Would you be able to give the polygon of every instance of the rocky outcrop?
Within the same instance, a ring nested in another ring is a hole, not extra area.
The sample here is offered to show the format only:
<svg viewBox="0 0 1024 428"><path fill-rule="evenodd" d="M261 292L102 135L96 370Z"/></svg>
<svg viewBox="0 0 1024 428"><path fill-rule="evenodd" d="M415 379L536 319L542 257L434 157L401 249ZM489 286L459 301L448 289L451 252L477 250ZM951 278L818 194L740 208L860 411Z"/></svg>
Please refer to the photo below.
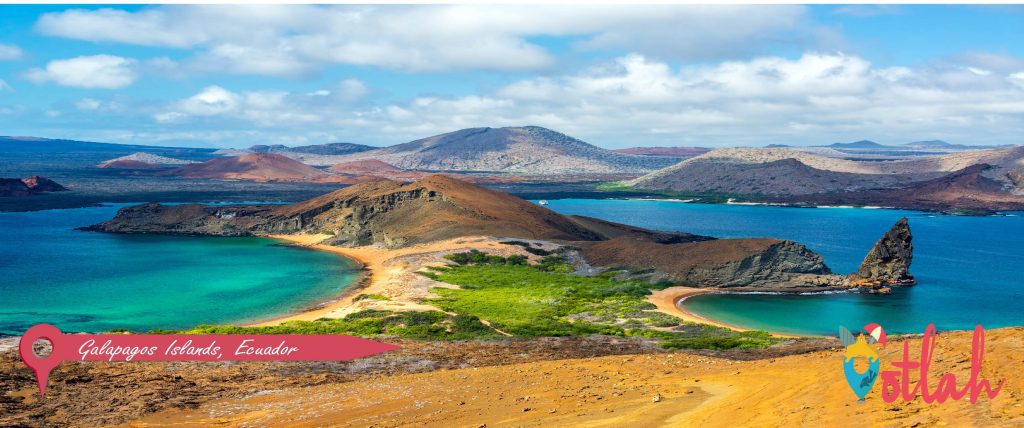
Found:
<svg viewBox="0 0 1024 428"><path fill-rule="evenodd" d="M254 153L245 155L216 158L202 163L191 164L169 171L166 175L190 178L264 181L302 181L319 179L329 176L325 172L279 154L267 153Z"/></svg>
<svg viewBox="0 0 1024 428"><path fill-rule="evenodd" d="M791 241L770 238L722 239L680 243L660 243L638 235L629 235L591 244L584 248L582 255L592 265L648 274L650 280L666 280L674 283L702 287L758 289L793 289L797 291L811 287L841 287L845 285L845 278L839 275L833 275L821 256L802 245Z"/></svg>
<svg viewBox="0 0 1024 428"><path fill-rule="evenodd" d="M872 247L866 256L857 272L850 275L850 282L852 286L882 287L890 285L912 285L916 283L915 277L908 272L912 262L913 252L912 235L907 218L903 217Z"/></svg>
<svg viewBox="0 0 1024 428"><path fill-rule="evenodd" d="M53 192L67 191L68 189L57 183L52 180L39 176L34 176L25 178L0 178L0 197L11 197L30 196L42 193Z"/></svg>
<svg viewBox="0 0 1024 428"><path fill-rule="evenodd" d="M1024 170L1015 170L1007 173L1007 178L1009 178L1014 187L1014 190L1018 192L1024 191Z"/></svg>

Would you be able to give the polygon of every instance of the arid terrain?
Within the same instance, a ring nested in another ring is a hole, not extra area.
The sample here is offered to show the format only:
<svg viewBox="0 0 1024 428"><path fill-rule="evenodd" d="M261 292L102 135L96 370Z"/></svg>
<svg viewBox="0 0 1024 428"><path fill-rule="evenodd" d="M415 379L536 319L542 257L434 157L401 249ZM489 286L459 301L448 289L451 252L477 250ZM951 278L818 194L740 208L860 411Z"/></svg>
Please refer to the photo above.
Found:
<svg viewBox="0 0 1024 428"><path fill-rule="evenodd" d="M843 351L836 339L799 339L759 352L664 352L639 341L597 337L438 343L395 341L402 350L350 362L318 363L64 363L52 375L47 399L38 399L31 373L10 351L0 354L0 385L13 393L0 397L0 424L17 426L125 424L129 426L202 425L345 426L657 426L813 425L818 426L1012 426L1024 424L1023 377L1024 328L1005 328L986 332L984 362L979 376L992 381L1006 380L997 398L927 404L919 397L910 402L883 403L880 382L861 404L842 378ZM930 374L953 373L962 387L970 373L971 332L948 332L939 334ZM902 341L893 340L880 352L883 370L892 370L890 363L900 358ZM910 339L911 354L915 359L921 339Z"/></svg>

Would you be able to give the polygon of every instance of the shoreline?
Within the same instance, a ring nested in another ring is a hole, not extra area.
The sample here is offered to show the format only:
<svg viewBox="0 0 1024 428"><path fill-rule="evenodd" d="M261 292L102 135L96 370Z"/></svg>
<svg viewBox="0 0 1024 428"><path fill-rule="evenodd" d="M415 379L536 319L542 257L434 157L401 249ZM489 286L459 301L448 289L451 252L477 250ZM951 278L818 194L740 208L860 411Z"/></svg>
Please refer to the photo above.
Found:
<svg viewBox="0 0 1024 428"><path fill-rule="evenodd" d="M653 292L647 299L656 306L658 311L681 318L685 321L706 324L729 329L735 331L742 332L754 330L705 317L690 311L683 309L680 303L690 297L707 294L723 294L730 291L717 288L700 288L681 286L675 286ZM820 337L813 335L797 335L766 330L774 337L781 338L801 338Z"/></svg>
<svg viewBox="0 0 1024 428"><path fill-rule="evenodd" d="M261 235L260 237L281 241L290 245L301 246L310 249L332 253L346 258L356 263L360 272L360 277L356 282L328 298L301 309L281 315L256 320L241 325L248 327L257 327L278 325L290 321L312 321L352 304L355 297L363 290L369 287L373 280L373 271L376 266L371 263L369 258L357 251L345 248L319 244L330 235Z"/></svg>

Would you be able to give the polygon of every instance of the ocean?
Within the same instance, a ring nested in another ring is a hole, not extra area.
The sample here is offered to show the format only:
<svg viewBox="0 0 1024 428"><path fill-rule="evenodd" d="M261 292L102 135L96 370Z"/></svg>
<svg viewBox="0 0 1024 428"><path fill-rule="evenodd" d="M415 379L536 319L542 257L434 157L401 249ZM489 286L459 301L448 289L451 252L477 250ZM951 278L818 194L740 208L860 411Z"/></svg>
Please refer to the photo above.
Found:
<svg viewBox="0 0 1024 428"><path fill-rule="evenodd" d="M565 214L580 214L659 230L682 231L718 237L777 237L796 241L823 255L827 264L836 273L845 274L855 271L872 245L901 217L908 217L914 240L914 257L910 272L918 278L919 285L895 289L891 295L873 295L865 293L839 293L802 295L734 294L702 295L683 301L687 309L699 315L742 327L797 334L836 335L840 324L856 331L869 322L879 323L890 333L921 333L930 322L940 330L973 329L977 323L989 328L1024 325L1024 313L1019 299L1024 298L1024 215L977 217L951 216L905 210L851 208L792 208L769 206L723 205L651 200L600 200L566 199L551 201L547 207Z"/></svg>
<svg viewBox="0 0 1024 428"><path fill-rule="evenodd" d="M283 244L270 239L139 235L121 235L73 230L113 218L119 205L100 207L0 214L0 335L17 335L36 323L51 323L66 332L101 332L116 329L147 331L153 329L183 329L206 323L239 323L277 316L303 309L341 292L357 280L359 273L353 262L337 255Z"/></svg>

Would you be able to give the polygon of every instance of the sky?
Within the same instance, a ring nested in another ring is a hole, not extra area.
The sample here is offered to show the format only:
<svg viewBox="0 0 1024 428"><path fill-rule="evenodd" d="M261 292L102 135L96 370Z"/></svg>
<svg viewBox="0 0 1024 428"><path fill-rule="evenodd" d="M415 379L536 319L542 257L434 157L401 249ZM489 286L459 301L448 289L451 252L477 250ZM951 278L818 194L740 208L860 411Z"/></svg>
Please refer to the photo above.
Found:
<svg viewBox="0 0 1024 428"><path fill-rule="evenodd" d="M1024 138L1024 6L873 6L869 5L649 6L356 6L271 6L207 5L122 6L0 5L0 134L137 144L209 147L247 147L254 144L297 145L346 142L385 146L470 127L544 126L608 149L639 146L708 146L818 145L867 139L887 144L937 139L962 144L1019 144Z"/></svg>

